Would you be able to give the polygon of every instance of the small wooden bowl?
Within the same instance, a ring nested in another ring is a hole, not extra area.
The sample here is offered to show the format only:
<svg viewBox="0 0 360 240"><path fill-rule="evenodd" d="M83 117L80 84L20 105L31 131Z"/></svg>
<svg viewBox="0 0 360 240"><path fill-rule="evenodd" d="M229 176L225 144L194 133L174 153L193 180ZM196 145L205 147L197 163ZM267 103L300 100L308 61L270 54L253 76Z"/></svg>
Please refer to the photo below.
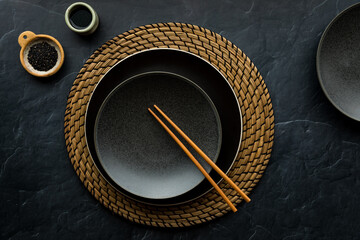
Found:
<svg viewBox="0 0 360 240"><path fill-rule="evenodd" d="M22 65L26 71L35 76L40 77L47 77L52 75L56 73L61 67L64 61L64 52L62 47L60 43L53 37L48 35L40 34L36 35L36 34L30 31L26 31L21 33L18 38L18 42L21 47L20 56L20 60ZM55 48L58 54L58 58L56 64L52 68L47 71L40 71L35 69L28 61L28 54L31 46L37 43L44 42L46 42Z"/></svg>

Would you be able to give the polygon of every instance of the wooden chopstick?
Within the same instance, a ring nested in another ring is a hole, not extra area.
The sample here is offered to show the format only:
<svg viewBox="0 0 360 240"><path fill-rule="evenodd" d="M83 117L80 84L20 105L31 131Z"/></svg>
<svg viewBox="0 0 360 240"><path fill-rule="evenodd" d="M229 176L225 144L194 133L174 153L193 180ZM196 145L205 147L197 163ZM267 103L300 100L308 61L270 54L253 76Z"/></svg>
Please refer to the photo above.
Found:
<svg viewBox="0 0 360 240"><path fill-rule="evenodd" d="M149 111L162 126L175 141L182 149L186 154L193 162L196 166L202 173L205 177L217 191L229 206L234 213L238 210L236 208L219 187L201 165L190 152L184 145L175 135L162 121L149 107L148 109Z"/></svg>
<svg viewBox="0 0 360 240"><path fill-rule="evenodd" d="M194 148L197 153L203 158L204 158L207 163L222 177L235 189L246 202L250 202L251 200L231 179L206 155L186 134L162 111L158 106L154 105L154 106L157 110L174 128L189 144L190 146Z"/></svg>

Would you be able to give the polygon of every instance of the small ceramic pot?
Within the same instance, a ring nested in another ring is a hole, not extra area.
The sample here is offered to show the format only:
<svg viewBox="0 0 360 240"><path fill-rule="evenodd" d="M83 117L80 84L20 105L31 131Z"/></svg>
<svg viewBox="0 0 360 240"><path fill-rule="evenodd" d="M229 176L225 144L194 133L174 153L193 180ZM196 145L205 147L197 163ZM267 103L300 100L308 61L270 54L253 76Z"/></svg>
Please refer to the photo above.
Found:
<svg viewBox="0 0 360 240"><path fill-rule="evenodd" d="M30 31L26 31L21 33L18 38L18 42L21 47L20 56L20 60L22 65L26 71L35 76L40 77L47 77L52 75L56 73L61 67L64 61L64 52L62 47L60 43L53 37L48 35L42 34L37 35ZM55 48L56 52L57 52L58 56L57 60L54 66L50 69L46 71L41 71L37 70L29 63L28 58L29 51L32 45L42 42L46 42Z"/></svg>
<svg viewBox="0 0 360 240"><path fill-rule="evenodd" d="M67 9L65 13L65 21L68 27L73 31L81 35L89 35L93 33L97 28L99 24L99 18L97 14L93 8L88 4L83 2L77 2L72 4L67 8ZM90 11L91 15L91 20L90 24L86 27L82 28L77 28L73 26L70 20L70 17L73 12L79 8L80 7L84 7Z"/></svg>

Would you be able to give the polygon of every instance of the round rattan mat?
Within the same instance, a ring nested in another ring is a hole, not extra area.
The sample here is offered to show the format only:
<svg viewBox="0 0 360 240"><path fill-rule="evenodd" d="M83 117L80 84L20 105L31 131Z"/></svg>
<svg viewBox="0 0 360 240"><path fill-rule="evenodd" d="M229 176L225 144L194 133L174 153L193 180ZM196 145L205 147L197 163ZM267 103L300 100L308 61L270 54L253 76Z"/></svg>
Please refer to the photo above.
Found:
<svg viewBox="0 0 360 240"><path fill-rule="evenodd" d="M151 48L171 48L184 50L198 55L216 67L227 79L239 100L243 117L243 133L241 147L235 163L227 175L247 194L251 192L263 174L269 160L273 143L274 125L273 111L270 97L263 79L255 66L243 52L223 37L209 30L191 24L171 23L161 23L139 27L115 37L96 50L83 66L76 78L69 94L65 116L65 137L67 148L71 162L78 176L93 196L107 208L133 222L154 226L165 227L184 227L202 223L223 215L231 210L216 191L212 190L203 196L190 202L174 206L153 206L138 202L123 195L109 184L102 176L94 164L86 144L84 123L87 104L94 88L105 73L120 60L134 53ZM233 203L238 204L243 200L226 182L222 181L220 187Z"/></svg>

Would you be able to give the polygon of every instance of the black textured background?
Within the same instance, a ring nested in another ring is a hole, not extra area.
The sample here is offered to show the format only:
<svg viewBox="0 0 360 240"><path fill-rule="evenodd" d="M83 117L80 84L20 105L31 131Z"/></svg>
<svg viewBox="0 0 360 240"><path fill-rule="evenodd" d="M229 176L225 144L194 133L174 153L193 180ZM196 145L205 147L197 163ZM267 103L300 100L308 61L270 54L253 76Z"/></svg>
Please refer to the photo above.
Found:
<svg viewBox="0 0 360 240"><path fill-rule="evenodd" d="M327 0L297 1L275 0L231 1L154 0L126 1L89 1L99 14L100 24L98 31L90 37L81 37L67 29L63 14L72 1L18 0L0 0L0 183L0 237L4 239L195 239L359 239L360 188L360 124L340 114L329 102L321 90L316 76L315 61L317 45L324 28L337 13L356 2L351 0ZM209 223L186 229L170 230L151 228L131 223L113 214L94 199L81 183L68 159L63 132L63 120L67 96L78 71L93 51L103 43L116 35L135 27L146 24L171 21L190 23L205 27L224 36L245 52L254 62L263 76L271 94L275 115L275 143L270 163L262 179L251 195L252 203L240 205L237 214L230 213ZM64 48L66 56L62 69L54 76L43 81L31 76L22 67L19 60L18 35L25 30L52 35L60 41Z"/></svg>

